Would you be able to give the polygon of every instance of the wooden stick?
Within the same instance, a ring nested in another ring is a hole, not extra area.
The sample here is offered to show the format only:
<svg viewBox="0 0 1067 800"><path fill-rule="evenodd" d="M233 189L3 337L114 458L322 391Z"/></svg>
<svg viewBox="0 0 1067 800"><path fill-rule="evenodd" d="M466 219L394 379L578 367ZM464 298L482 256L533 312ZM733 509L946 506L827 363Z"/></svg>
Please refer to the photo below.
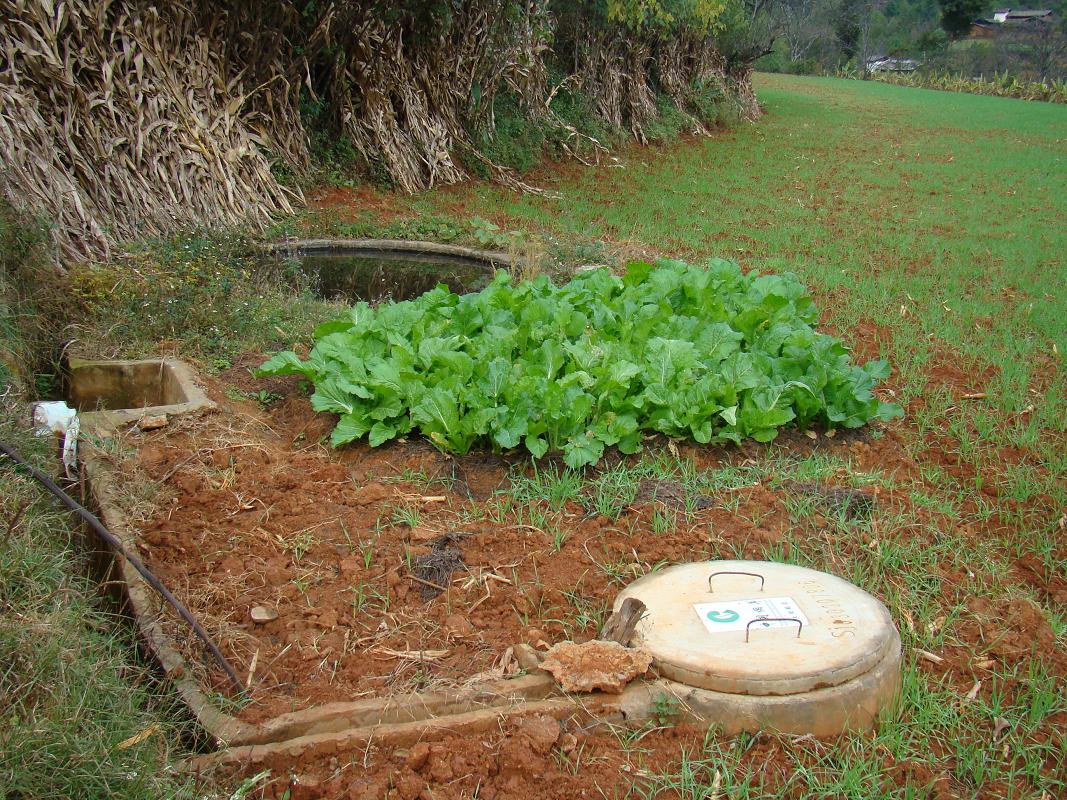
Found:
<svg viewBox="0 0 1067 800"><path fill-rule="evenodd" d="M447 587L422 579L410 573L408 575L409 579L428 587L437 589L443 592L447 591Z"/></svg>
<svg viewBox="0 0 1067 800"><path fill-rule="evenodd" d="M628 646L633 636L636 626L646 611L646 605L638 599L630 597L625 599L619 610L613 613L605 623L600 633L599 639L614 641L624 646Z"/></svg>

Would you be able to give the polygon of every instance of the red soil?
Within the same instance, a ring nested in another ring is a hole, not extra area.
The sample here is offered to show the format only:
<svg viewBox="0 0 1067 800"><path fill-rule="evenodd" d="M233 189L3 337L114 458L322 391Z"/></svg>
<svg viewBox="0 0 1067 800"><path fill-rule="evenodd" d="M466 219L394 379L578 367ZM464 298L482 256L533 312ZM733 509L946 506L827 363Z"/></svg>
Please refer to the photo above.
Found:
<svg viewBox="0 0 1067 800"><path fill-rule="evenodd" d="M528 509L502 509L493 492L508 485L509 458L484 453L453 460L416 438L372 449L361 443L332 452L322 444L334 420L313 410L293 379L255 381L244 368L259 359L252 355L208 387L225 412L143 435L132 468L162 486L155 513L141 527L141 547L146 560L203 621L245 675L255 662L250 702L238 715L252 723L309 705L463 683L475 676L500 676L515 667L502 659L508 647L522 640L541 647L566 639L589 640L620 587L657 564L717 558L764 558L792 534L788 490L770 481L736 489L736 511L710 501L655 535L652 516L673 504L670 484L639 491L637 500L614 521L569 502L559 519L566 536L557 552L551 532L532 525ZM374 748L331 758L277 760L265 796L402 798L517 797L572 798L650 782L654 773L677 768L685 752L700 757L704 733L683 726L650 732L627 751L611 733L591 732L578 722L501 721L499 732L483 737L448 736L404 750ZM833 544L838 558L916 536L933 547L941 530L957 531L977 542L989 532L914 504L910 495L924 481L896 426L872 436L870 431L814 438L787 432L773 446L800 456L817 451L849 460L852 472L880 471L894 488L876 489L879 509L915 523L901 527L872 525L869 535ZM995 666L1022 665L1037 655L1061 676L1067 669L1045 617L1027 600L995 601L974 597L938 663L916 662L964 693ZM427 602L410 571L410 562L446 532L466 563L440 596ZM796 760L817 760L819 742L794 744L786 754L780 738L756 737L741 758L742 769L758 770L769 785L784 784ZM1009 558L1014 578L1060 604L1067 598L1067 582L1029 556ZM702 468L745 463L768 450L752 443L733 449L678 444L679 453ZM951 781L924 766L886 760L886 781L927 787L933 796L954 796ZM227 399L221 385L272 390L285 398L268 410ZM964 476L969 469L935 439L922 456ZM248 611L259 604L278 611L278 619L257 626ZM936 577L947 590L968 577L958 569L946 568ZM831 536L834 523L817 515L809 536ZM972 377L941 372L947 385L972 388ZM225 678L204 666L203 680L224 691ZM983 490L999 502L993 480ZM915 622L904 617L897 621L906 632ZM412 482L419 471L434 482ZM190 643L190 662L200 661Z"/></svg>

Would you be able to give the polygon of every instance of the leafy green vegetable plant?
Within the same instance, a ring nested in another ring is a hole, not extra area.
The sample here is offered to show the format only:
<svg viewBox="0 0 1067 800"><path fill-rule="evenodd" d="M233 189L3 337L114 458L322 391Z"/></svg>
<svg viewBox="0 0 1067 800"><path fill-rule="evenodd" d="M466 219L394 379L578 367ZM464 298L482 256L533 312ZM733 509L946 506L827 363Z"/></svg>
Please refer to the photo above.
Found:
<svg viewBox="0 0 1067 800"><path fill-rule="evenodd" d="M307 361L290 352L278 353L260 368L259 375L301 374L314 384L313 408L341 415L330 439L335 447L365 436L373 447L417 429L443 450L463 454L478 442L509 450L522 445L536 457L559 450L571 468L594 463L611 444L628 454L640 449L643 430L708 442L770 441L783 425L849 427L901 415L899 406L877 400L872 390L889 372L884 360L853 366L841 341L815 331L816 310L809 294L793 275L744 274L732 261L711 260L702 268L665 260L631 263L621 278L604 269L585 272L559 287L545 276L515 284L502 272L480 293L457 296L442 285L414 300L377 306L357 303L344 318L320 325Z"/></svg>

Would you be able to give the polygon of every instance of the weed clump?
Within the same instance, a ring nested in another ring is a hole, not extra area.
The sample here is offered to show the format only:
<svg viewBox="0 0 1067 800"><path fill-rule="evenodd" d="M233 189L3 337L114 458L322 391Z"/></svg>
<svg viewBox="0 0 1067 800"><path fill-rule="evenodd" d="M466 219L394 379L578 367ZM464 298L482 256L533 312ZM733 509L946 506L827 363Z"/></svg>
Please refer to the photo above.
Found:
<svg viewBox="0 0 1067 800"><path fill-rule="evenodd" d="M52 378L60 355L62 332L71 315L71 305L66 294L64 276L50 259L47 226L19 212L5 201L0 200L0 392L17 383L30 387L39 395L49 395L54 389Z"/></svg>
<svg viewBox="0 0 1067 800"><path fill-rule="evenodd" d="M169 345L190 355L223 361L247 350L265 348L278 341L291 342L308 333L326 306L311 292L311 281L301 272L299 262L272 259L259 249L254 239L241 233L204 231L131 245L122 257L110 262L78 266L69 275L70 290L85 319L83 329L74 331L77 339L93 341L94 356L139 356Z"/></svg>

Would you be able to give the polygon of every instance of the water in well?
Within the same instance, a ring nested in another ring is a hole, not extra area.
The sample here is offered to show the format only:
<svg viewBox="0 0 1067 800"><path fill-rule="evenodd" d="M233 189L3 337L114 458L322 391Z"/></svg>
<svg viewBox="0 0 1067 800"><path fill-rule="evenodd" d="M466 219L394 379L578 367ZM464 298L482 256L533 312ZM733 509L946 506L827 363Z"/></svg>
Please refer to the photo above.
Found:
<svg viewBox="0 0 1067 800"><path fill-rule="evenodd" d="M302 269L317 285L319 294L325 299L353 302L364 300L373 304L391 300L396 301L412 299L444 283L451 291L460 294L479 290L487 285L493 273L489 265L452 256L430 253L419 254L382 252L374 253L316 253L305 254L300 260Z"/></svg>

